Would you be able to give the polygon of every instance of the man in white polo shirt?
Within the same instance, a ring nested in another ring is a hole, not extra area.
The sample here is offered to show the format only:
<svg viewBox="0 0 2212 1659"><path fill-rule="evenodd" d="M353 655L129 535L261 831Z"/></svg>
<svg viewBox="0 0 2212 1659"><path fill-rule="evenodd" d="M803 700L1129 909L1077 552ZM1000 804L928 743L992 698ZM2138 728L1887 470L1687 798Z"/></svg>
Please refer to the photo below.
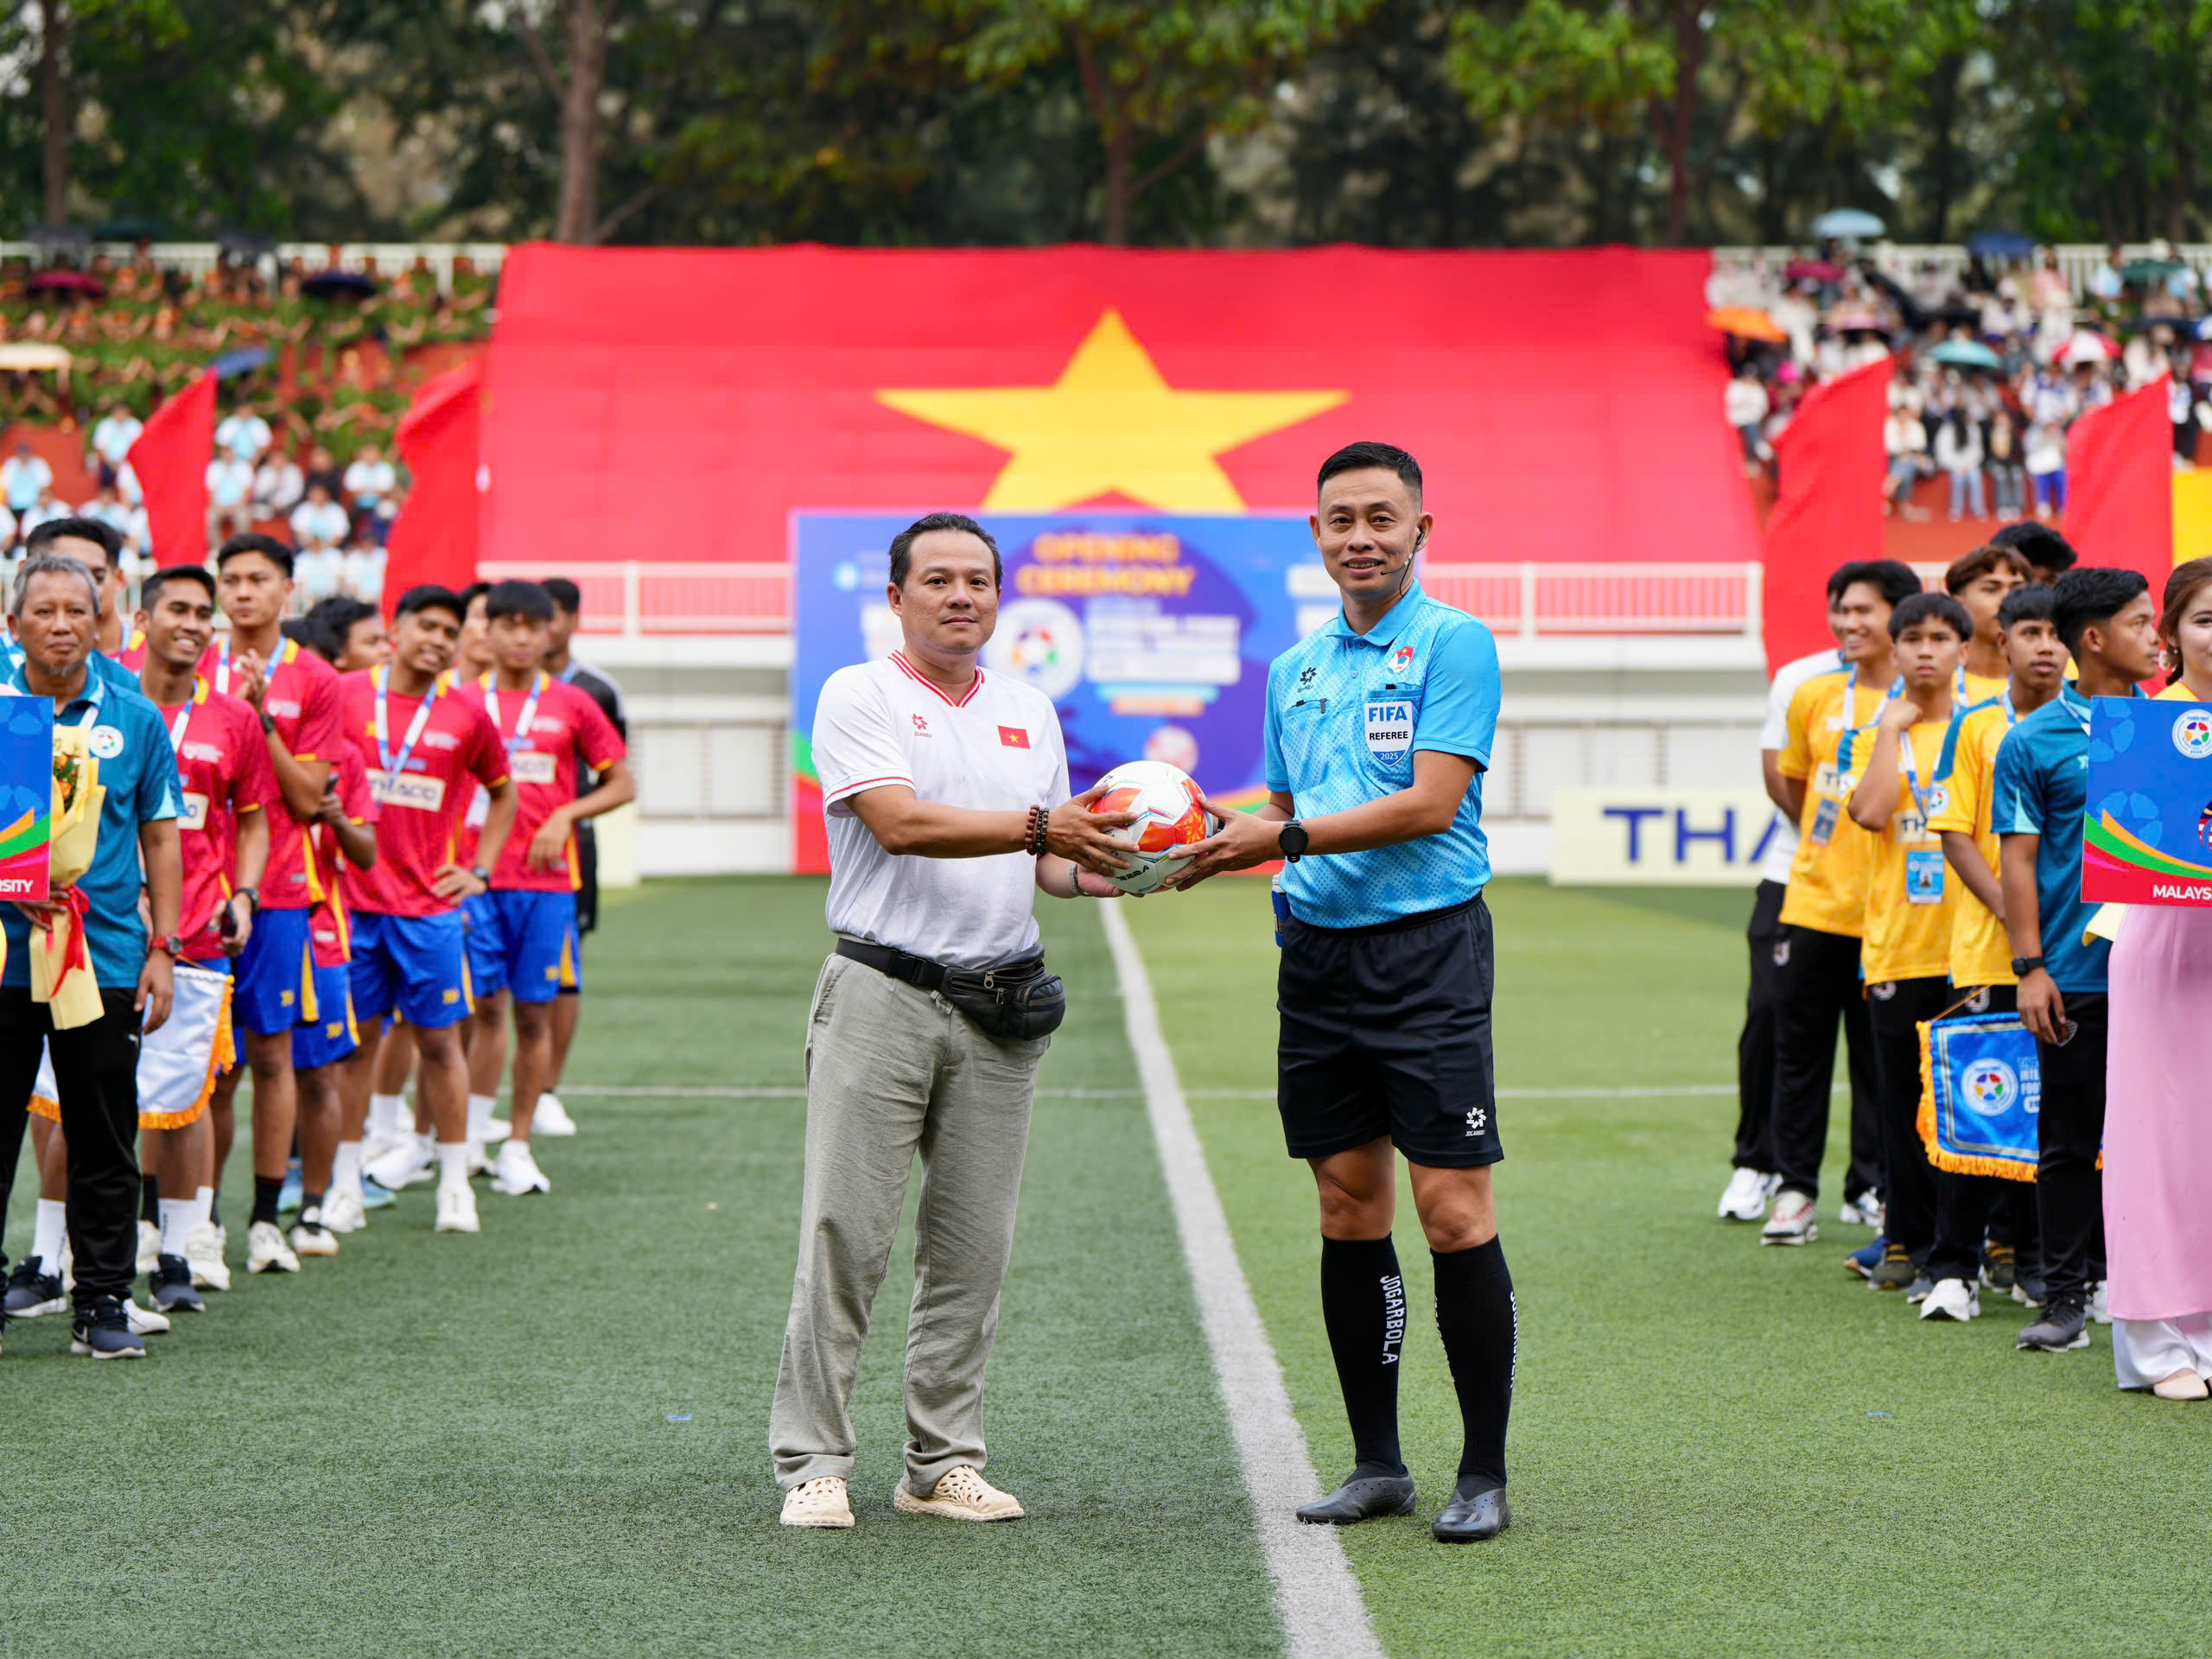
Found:
<svg viewBox="0 0 2212 1659"><path fill-rule="evenodd" d="M933 512L892 541L888 597L906 643L887 659L840 670L823 685L811 748L823 796L832 874L826 916L839 942L817 980L807 1034L808 1116L798 1262L769 1428L785 1525L846 1528L855 1524L847 1490L855 1447L848 1406L874 1300L887 1266L915 1155L924 1168L904 1386L909 1440L895 1509L977 1522L1019 1518L1020 1503L983 1480L982 1383L1010 1249L1037 1068L1065 1006L1060 982L1045 971L1033 897L1114 896L1097 872L1121 868L1113 832L1129 815L1091 813L1097 788L1070 801L1065 745L1052 702L1033 688L980 670L976 657L995 627L1002 569L995 543L972 518Z"/></svg>
<svg viewBox="0 0 2212 1659"><path fill-rule="evenodd" d="M1790 810L1778 762L1788 739L1789 711L1797 690L1814 677L1842 666L1840 651L1833 648L1793 660L1781 668L1772 680L1760 738L1764 788L1777 809L1768 832L1748 934L1750 979L1745 1020L1738 1047L1739 1115L1732 1178L1719 1203L1718 1214L1724 1220L1762 1222L1778 1185L1772 1136L1779 969L1788 946L1780 913L1801 834ZM1870 1029L1862 1002L1847 1011L1844 1025L1853 1102L1852 1172L1846 1191L1855 1197L1877 1182L1878 1138ZM1840 626L1831 591L1828 620L1832 633Z"/></svg>

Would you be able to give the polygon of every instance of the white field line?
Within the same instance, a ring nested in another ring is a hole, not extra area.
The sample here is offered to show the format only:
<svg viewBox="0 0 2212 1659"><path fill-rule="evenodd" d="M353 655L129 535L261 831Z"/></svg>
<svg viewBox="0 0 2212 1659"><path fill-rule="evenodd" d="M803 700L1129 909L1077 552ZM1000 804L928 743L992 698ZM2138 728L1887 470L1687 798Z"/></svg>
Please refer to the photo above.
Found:
<svg viewBox="0 0 2212 1659"><path fill-rule="evenodd" d="M1306 1443L1290 1407L1281 1370L1245 1278L1160 1027L1147 975L1126 921L1113 905L1099 910L1120 982L1128 1037L1137 1060L1149 1117L1270 1576L1287 1653L1294 1659L1381 1659L1382 1652L1335 1528L1300 1524L1293 1511L1320 1495Z"/></svg>
<svg viewBox="0 0 2212 1659"><path fill-rule="evenodd" d="M579 1098L804 1099L804 1088L763 1086L637 1086L571 1084L556 1092ZM1627 1099L1734 1096L1739 1085L1732 1082L1700 1084L1592 1088L1499 1088L1494 1092L1500 1099ZM1142 1097L1139 1092L1124 1090L1069 1088L1038 1090L1039 1098L1085 1099L1127 1099ZM1270 1088L1178 1090L1181 1099L1274 1099L1276 1092ZM1839 1082L1832 1092L1842 1094L1847 1086Z"/></svg>

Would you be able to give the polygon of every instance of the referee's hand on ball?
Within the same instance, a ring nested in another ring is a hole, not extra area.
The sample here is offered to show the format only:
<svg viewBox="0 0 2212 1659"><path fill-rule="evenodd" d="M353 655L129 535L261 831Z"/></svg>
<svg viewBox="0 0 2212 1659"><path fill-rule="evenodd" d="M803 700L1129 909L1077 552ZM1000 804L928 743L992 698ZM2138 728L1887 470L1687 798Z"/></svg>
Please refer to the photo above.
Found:
<svg viewBox="0 0 2212 1659"><path fill-rule="evenodd" d="M1094 812L1091 806L1107 792L1103 783L1065 802L1048 816L1046 835L1047 850L1074 861L1080 868L1105 876L1126 869L1128 842L1114 833L1135 821L1136 815L1131 812Z"/></svg>
<svg viewBox="0 0 2212 1659"><path fill-rule="evenodd" d="M1266 817L1218 804L1200 792L1198 804L1221 825L1214 835L1195 844L1183 871L1165 886L1180 891L1219 874L1249 868L1281 856L1281 838L1283 820Z"/></svg>

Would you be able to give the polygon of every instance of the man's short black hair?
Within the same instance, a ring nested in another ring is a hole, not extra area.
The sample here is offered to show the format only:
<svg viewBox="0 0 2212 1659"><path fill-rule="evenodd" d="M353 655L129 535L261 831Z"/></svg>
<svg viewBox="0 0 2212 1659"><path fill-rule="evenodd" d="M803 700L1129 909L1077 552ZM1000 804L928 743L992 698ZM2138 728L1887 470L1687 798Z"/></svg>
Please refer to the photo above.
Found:
<svg viewBox="0 0 2212 1659"><path fill-rule="evenodd" d="M1957 559L1947 569L1944 579L1945 591L1955 596L1985 576L2000 569L2018 575L2024 582L2033 581L2033 571L2024 556L2016 548L1989 543Z"/></svg>
<svg viewBox="0 0 2212 1659"><path fill-rule="evenodd" d="M1974 629L1971 618L1959 601L1948 594L1922 592L1909 595L1894 606L1887 626L1892 640L1897 639L1907 627L1936 620L1949 626L1962 643L1973 639Z"/></svg>
<svg viewBox="0 0 2212 1659"><path fill-rule="evenodd" d="M334 665L340 654L340 647L332 639L328 629L320 622L313 611L307 617L285 619L280 625L280 632L284 638L298 644Z"/></svg>
<svg viewBox="0 0 2212 1659"><path fill-rule="evenodd" d="M581 591L577 583L566 576L553 576L543 580L539 584L552 600L557 609L565 615L576 616L581 613Z"/></svg>
<svg viewBox="0 0 2212 1659"><path fill-rule="evenodd" d="M406 590L398 599L395 610L395 620L424 610L442 609L450 613L457 626L466 620L467 602L451 589L438 584L420 584Z"/></svg>
<svg viewBox="0 0 2212 1659"><path fill-rule="evenodd" d="M2054 593L2050 587L2039 583L2031 583L2007 594L1999 608L1998 620L2000 629L2008 631L2020 622L2031 620L2052 621L2054 613Z"/></svg>
<svg viewBox="0 0 2212 1659"><path fill-rule="evenodd" d="M1408 487L1416 505L1423 499L1423 476L1417 461L1404 449L1380 442L1361 441L1343 447L1323 461L1319 471L1316 486L1317 493L1334 476L1355 470L1380 469L1394 473Z"/></svg>
<svg viewBox="0 0 2212 1659"><path fill-rule="evenodd" d="M512 615L551 623L555 612L555 602L541 584L520 580L504 580L491 586L486 594L486 611L487 621Z"/></svg>
<svg viewBox="0 0 2212 1659"><path fill-rule="evenodd" d="M462 604L464 618L467 607L474 604L478 598L488 595L493 586L491 582L480 580L458 591L457 596Z"/></svg>
<svg viewBox="0 0 2212 1659"><path fill-rule="evenodd" d="M378 616L377 607L350 595L329 595L310 608L307 619L329 641L332 659L342 653L353 627L360 621Z"/></svg>
<svg viewBox="0 0 2212 1659"><path fill-rule="evenodd" d="M103 549L109 570L118 569L124 538L118 530L99 520L77 516L71 516L47 521L30 531L25 537L25 556L36 556L48 550L55 541L64 538L78 538L98 544Z"/></svg>
<svg viewBox="0 0 2212 1659"><path fill-rule="evenodd" d="M1003 585L1002 561L998 545L989 532L974 518L956 512L938 512L925 515L895 536L889 547L889 579L892 586L903 588L911 567L911 550L915 541L924 535L940 531L961 531L976 537L990 550L995 585Z"/></svg>
<svg viewBox="0 0 2212 1659"><path fill-rule="evenodd" d="M1873 587L1892 607L1924 590L1921 580L1909 566L1892 559L1848 563L1838 568L1828 579L1827 595L1830 605L1839 602L1847 588L1861 582Z"/></svg>
<svg viewBox="0 0 2212 1659"><path fill-rule="evenodd" d="M2062 534L2044 523L2029 518L2003 526L1990 537L1988 545L2017 550L2035 568L2050 573L2054 578L2073 569L2078 563L2078 554Z"/></svg>
<svg viewBox="0 0 2212 1659"><path fill-rule="evenodd" d="M242 532L232 536L223 543L218 551L215 563L219 572L234 558L250 553L264 556L277 566L288 580L294 575L295 550L273 537L257 532Z"/></svg>
<svg viewBox="0 0 2212 1659"><path fill-rule="evenodd" d="M139 608L150 611L157 595L162 588L175 582L181 580L195 583L204 588L211 602L218 596L214 576L202 566L195 564L180 564L158 569L146 578L141 587Z"/></svg>
<svg viewBox="0 0 2212 1659"><path fill-rule="evenodd" d="M2069 652L2078 658L2082 633L2089 626L2107 620L2149 589L2148 579L2140 572L2113 567L2075 567L2063 573L2054 587L2053 619L2056 629Z"/></svg>

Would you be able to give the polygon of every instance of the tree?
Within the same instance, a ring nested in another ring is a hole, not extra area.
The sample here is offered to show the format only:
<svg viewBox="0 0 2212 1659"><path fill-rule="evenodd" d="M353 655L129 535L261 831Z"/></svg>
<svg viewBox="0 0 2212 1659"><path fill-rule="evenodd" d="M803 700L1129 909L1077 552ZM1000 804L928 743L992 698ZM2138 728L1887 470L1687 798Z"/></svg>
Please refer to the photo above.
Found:
<svg viewBox="0 0 2212 1659"><path fill-rule="evenodd" d="M980 82L1004 87L1058 61L1072 61L1103 151L1102 239L1116 246L1128 242L1133 209L1147 192L1197 159L1211 134L1248 126L1260 117L1271 88L1370 10L1376 0L1199 0L1166 5L1142 0L965 0L951 8L967 32L950 48L952 57Z"/></svg>

